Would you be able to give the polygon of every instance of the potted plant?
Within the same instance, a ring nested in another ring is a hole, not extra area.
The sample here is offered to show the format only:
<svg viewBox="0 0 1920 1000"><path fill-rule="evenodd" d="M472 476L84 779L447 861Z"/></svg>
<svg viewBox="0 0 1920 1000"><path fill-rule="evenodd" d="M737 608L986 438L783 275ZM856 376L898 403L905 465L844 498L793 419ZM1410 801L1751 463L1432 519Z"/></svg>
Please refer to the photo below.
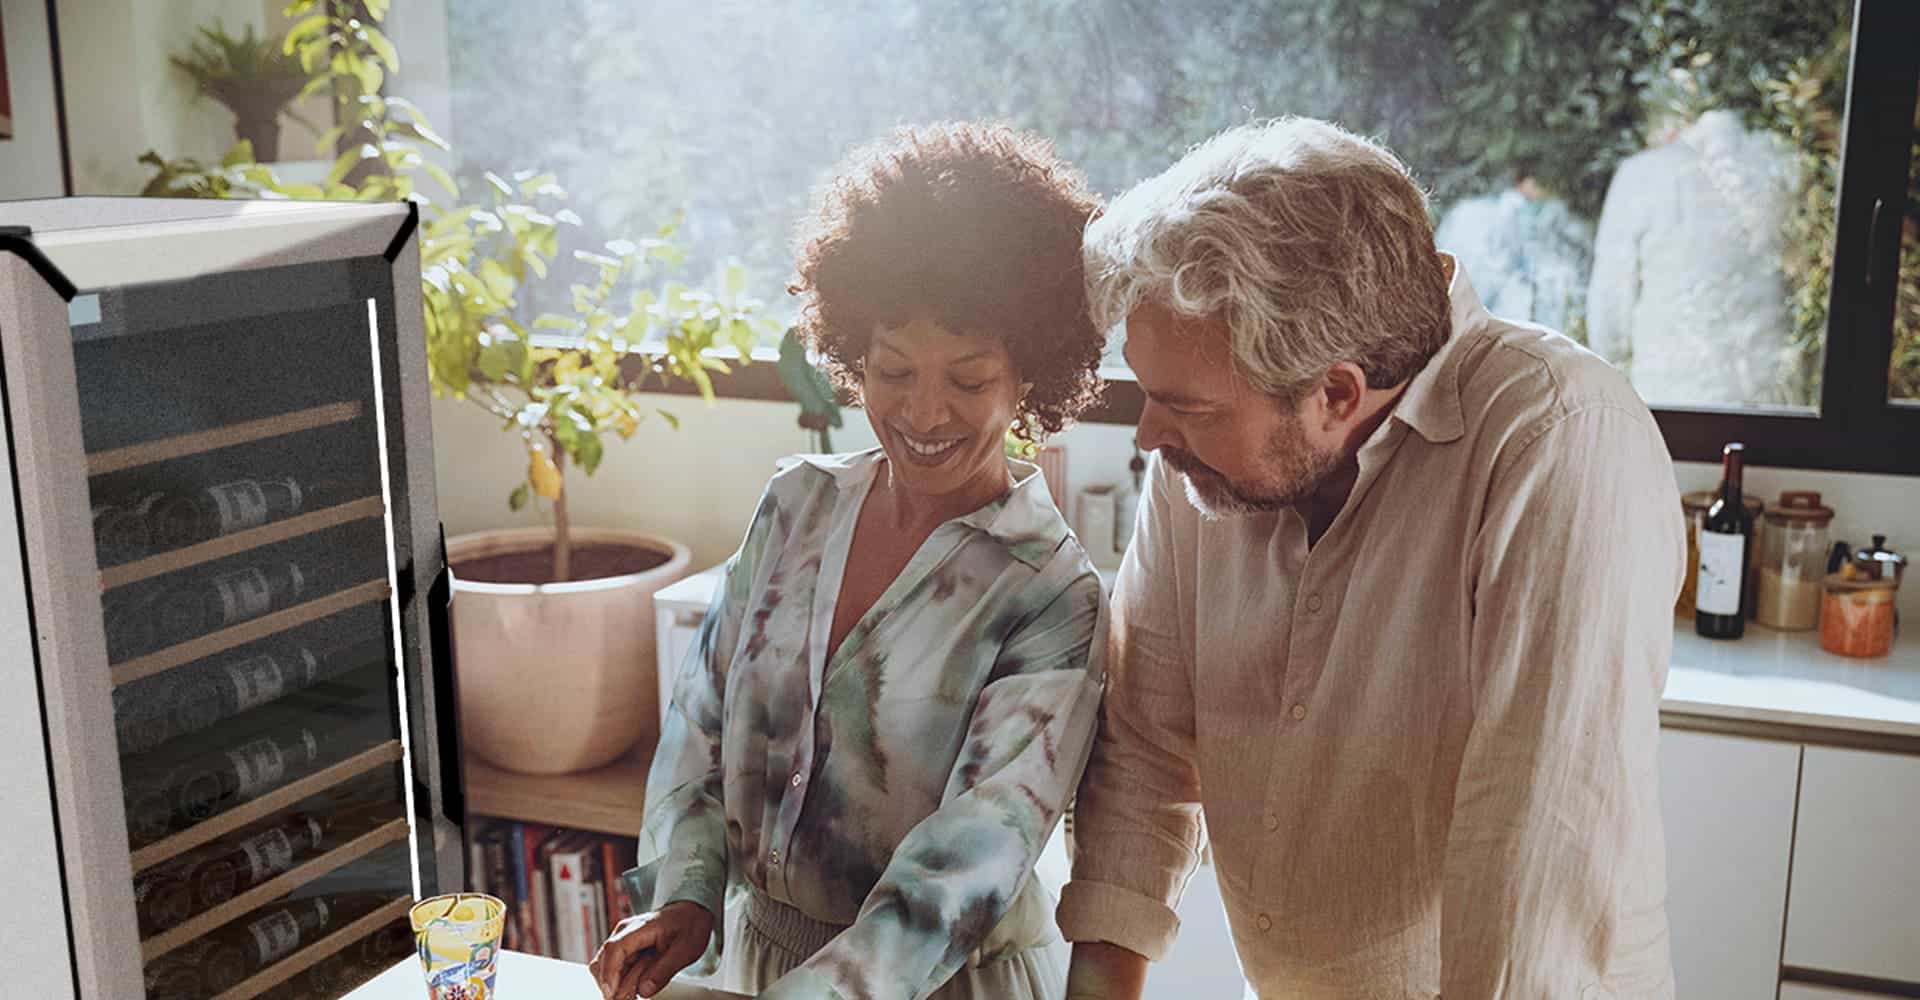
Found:
<svg viewBox="0 0 1920 1000"><path fill-rule="evenodd" d="M426 147L448 148L409 102L378 93L398 59L379 27L386 5L294 0L284 50L333 90L337 119L355 130L323 184L284 183L239 144L216 166L149 155L149 194L412 200L423 206L419 233L428 360L434 392L483 407L524 447L527 474L506 500L512 509L547 505L552 526L472 533L448 539L455 580L454 642L465 749L506 768L534 773L561 773L606 765L658 730L651 595L685 573L690 557L685 545L654 535L572 524L566 486L573 468L591 476L606 456L607 438L630 439L651 414L677 428L673 414L647 406L642 395L682 380L712 400L711 372L728 368L711 350L731 346L745 359L758 339L779 330L745 294L745 272L729 265L712 293L662 278L684 260L672 221L644 240L616 240L562 257L562 239L581 225L554 176L531 171L483 178L484 202L463 201L456 181L426 156ZM562 296L570 308L533 314L534 292ZM347 130L336 126L322 143L339 142Z"/></svg>
<svg viewBox="0 0 1920 1000"><path fill-rule="evenodd" d="M250 144L254 157L263 162L277 159L281 114L291 115L290 106L311 78L296 57L286 51L280 38L258 38L250 24L239 39L227 34L219 20L212 25L198 28L200 36L185 56L170 56L170 63L193 80L198 96L210 96L235 113L235 131L239 139Z"/></svg>

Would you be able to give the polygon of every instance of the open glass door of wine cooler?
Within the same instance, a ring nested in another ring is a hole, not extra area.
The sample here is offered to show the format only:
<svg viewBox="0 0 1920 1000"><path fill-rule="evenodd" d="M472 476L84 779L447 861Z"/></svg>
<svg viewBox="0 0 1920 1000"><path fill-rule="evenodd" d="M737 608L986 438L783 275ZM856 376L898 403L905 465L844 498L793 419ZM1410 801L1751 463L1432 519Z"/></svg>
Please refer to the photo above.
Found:
<svg viewBox="0 0 1920 1000"><path fill-rule="evenodd" d="M440 555L439 538L420 539L407 461L425 461L424 437L397 398L403 377L394 332L396 268L381 253L303 260L298 252L265 257L242 269L77 288L66 313L85 498L98 607L80 619L96 623L108 691L111 723L86 739L116 760L130 895L115 893L132 934L104 934L102 943L133 941L146 1000L336 997L412 951L405 913L415 895L458 884L460 872L442 870L426 801L439 793L415 773L402 741L434 741L439 722L407 701L433 697L421 673L432 643L412 619L423 598L413 553Z"/></svg>

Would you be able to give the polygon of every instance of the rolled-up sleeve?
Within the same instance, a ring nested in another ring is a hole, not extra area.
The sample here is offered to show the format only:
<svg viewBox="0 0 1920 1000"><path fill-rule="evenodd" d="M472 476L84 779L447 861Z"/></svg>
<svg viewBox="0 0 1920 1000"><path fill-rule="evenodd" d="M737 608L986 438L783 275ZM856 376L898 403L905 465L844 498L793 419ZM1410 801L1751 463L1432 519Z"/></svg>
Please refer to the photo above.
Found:
<svg viewBox="0 0 1920 1000"><path fill-rule="evenodd" d="M1156 456L1139 512L1135 535L1116 584L1105 656L1108 685L1093 753L1074 804L1074 877L1064 888L1057 915L1063 935L1070 941L1105 941L1157 960L1169 952L1180 925L1174 909L1198 862L1202 839L1200 789L1196 757L1191 641L1179 611L1188 581L1180 579L1176 546L1191 543L1190 533L1176 524L1169 502L1177 488Z"/></svg>
<svg viewBox="0 0 1920 1000"><path fill-rule="evenodd" d="M1473 552L1474 611L1469 664L1473 717L1458 775L1444 860L1441 941L1442 993L1449 997L1579 997L1598 984L1621 996L1656 996L1665 978L1664 872L1626 859L1660 857L1657 785L1658 706L1672 641L1671 616L1685 561L1676 491L1664 446L1646 411L1605 403L1570 412L1516 445L1497 471Z"/></svg>

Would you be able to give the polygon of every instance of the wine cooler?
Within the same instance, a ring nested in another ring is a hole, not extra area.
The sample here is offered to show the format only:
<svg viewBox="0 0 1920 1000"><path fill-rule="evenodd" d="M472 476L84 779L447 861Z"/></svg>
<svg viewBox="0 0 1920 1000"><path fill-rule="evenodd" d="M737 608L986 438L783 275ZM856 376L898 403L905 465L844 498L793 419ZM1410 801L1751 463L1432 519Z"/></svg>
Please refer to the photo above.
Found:
<svg viewBox="0 0 1920 1000"><path fill-rule="evenodd" d="M67 1000L246 1000L253 997L335 998L412 951L405 911L417 896L461 888L461 802L447 633L450 591L435 501L415 211L407 205L77 198L0 204L0 404L9 461L0 468L0 851L0 940L10 996Z"/></svg>

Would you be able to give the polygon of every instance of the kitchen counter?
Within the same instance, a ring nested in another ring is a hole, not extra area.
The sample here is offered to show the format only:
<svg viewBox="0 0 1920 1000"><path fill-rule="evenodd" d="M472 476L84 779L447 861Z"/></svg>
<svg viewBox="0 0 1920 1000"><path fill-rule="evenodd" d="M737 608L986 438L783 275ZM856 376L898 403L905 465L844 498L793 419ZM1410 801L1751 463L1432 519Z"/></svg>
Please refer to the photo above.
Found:
<svg viewBox="0 0 1920 1000"><path fill-rule="evenodd" d="M603 1000L602 992L584 965L517 952L503 951L498 958L496 992L498 1000ZM345 996L342 1000L424 1000L427 994L419 960L409 957ZM684 983L673 983L656 996L657 1000L746 1000L742 995L709 989Z"/></svg>
<svg viewBox="0 0 1920 1000"><path fill-rule="evenodd" d="M1842 736L1851 734L1909 743L1906 748L1920 753L1920 640L1909 628L1884 658L1860 659L1837 656L1820 649L1817 632L1778 632L1750 623L1742 640L1709 640L1695 635L1690 622L1676 620L1674 650L1662 707L1663 723L1678 728L1736 728L1766 736L1768 729L1815 729Z"/></svg>

